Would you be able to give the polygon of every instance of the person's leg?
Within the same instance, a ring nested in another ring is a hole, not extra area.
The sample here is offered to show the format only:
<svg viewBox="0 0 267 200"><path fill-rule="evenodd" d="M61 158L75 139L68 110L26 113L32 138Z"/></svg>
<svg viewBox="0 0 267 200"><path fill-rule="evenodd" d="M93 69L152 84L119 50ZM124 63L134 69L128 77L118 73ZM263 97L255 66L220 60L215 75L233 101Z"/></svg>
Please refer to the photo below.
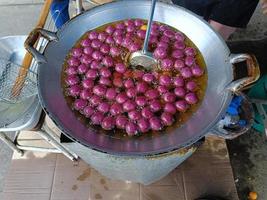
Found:
<svg viewBox="0 0 267 200"><path fill-rule="evenodd" d="M214 29L219 32L224 39L227 40L231 34L235 32L236 28L245 28L249 21L257 5L259 0L172 0L174 4L180 5L184 7L207 20ZM183 1L183 5L180 4L181 1Z"/></svg>
<svg viewBox="0 0 267 200"><path fill-rule="evenodd" d="M172 0L173 4L180 6L185 7L185 0Z"/></svg>
<svg viewBox="0 0 267 200"><path fill-rule="evenodd" d="M262 6L262 10L263 14L267 15L267 0L262 0L260 1Z"/></svg>
<svg viewBox="0 0 267 200"><path fill-rule="evenodd" d="M246 27L256 8L259 1L260 0L223 0L213 6L209 19L209 21L212 27L220 33L225 40L227 40L232 33L234 33L237 28L246 28Z"/></svg>
<svg viewBox="0 0 267 200"><path fill-rule="evenodd" d="M213 20L209 20L212 10L215 5L219 3L219 1L215 0L172 0L173 3L180 6L184 7L189 10L202 17L207 21L209 21L210 25L217 31L220 33L225 40L233 33L236 29L232 27L226 26L217 22Z"/></svg>
<svg viewBox="0 0 267 200"><path fill-rule="evenodd" d="M236 28L234 27L229 26L225 25L222 24L213 20L209 20L209 24L219 33L220 33L220 34L224 40L227 40L230 36L232 34L236 31Z"/></svg>
<svg viewBox="0 0 267 200"><path fill-rule="evenodd" d="M210 15L212 6L217 2L219 1L217 0L172 0L173 3L179 6L181 6L204 18L205 20L209 20L208 19Z"/></svg>

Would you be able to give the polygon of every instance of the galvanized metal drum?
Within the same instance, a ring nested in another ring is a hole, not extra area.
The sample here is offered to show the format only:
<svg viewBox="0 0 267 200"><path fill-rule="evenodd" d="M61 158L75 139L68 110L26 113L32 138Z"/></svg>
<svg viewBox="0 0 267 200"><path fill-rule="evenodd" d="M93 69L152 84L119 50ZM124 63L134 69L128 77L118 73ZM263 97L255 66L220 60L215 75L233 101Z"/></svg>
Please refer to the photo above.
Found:
<svg viewBox="0 0 267 200"><path fill-rule="evenodd" d="M113 154L128 155L148 155L161 153L170 151L184 147L194 143L206 134L223 115L232 97L232 92L238 90L244 86L256 80L259 72L257 64L253 56L245 54L232 55L222 38L203 20L189 11L179 7L162 3L158 3L155 10L154 19L156 21L167 24L183 32L198 47L204 58L207 67L208 79L208 83L206 93L203 102L197 111L183 126L166 133L159 133L152 137L145 137L141 139L137 137L129 138L126 137L122 138L100 134L97 130L87 127L80 122L67 104L62 91L61 78L62 65L67 54L81 36L87 31L108 23L131 18L136 18L147 19L149 14L150 1L136 1L120 1L106 4L87 11L76 17L71 20L55 33L41 29L37 29L32 32L25 43L28 51L32 53L35 58L39 63L38 80L39 95L41 103L47 113L59 127L63 133L86 146L96 150ZM234 80L234 75L233 64L242 61L247 61L249 76L238 80ZM36 41L38 34L50 40L43 54L37 51L33 46Z"/></svg>

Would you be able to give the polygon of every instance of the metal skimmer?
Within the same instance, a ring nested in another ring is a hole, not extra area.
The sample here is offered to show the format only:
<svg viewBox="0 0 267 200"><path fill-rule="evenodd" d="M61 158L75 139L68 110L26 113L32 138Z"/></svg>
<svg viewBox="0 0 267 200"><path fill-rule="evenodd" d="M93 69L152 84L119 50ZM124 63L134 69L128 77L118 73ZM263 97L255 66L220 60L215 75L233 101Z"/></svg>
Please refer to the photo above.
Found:
<svg viewBox="0 0 267 200"><path fill-rule="evenodd" d="M143 46L143 49L140 51L135 52L131 54L130 58L130 62L132 66L141 66L147 69L151 69L156 67L157 65L157 60L153 57L152 53L148 51L148 46L150 34L151 27L153 19L156 3L157 0L152 0L151 2L150 13L148 22L147 27L146 34Z"/></svg>

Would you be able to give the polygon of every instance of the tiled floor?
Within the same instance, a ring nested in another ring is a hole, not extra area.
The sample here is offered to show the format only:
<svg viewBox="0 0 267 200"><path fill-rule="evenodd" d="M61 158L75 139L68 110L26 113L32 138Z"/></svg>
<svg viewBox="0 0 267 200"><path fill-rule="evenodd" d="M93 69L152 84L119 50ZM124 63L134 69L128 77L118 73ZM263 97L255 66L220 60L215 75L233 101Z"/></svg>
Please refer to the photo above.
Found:
<svg viewBox="0 0 267 200"><path fill-rule="evenodd" d="M193 200L201 195L210 194L220 195L226 197L230 200L238 200L235 187L231 168L226 147L223 140L208 139L205 143L195 154L166 177L159 181L148 186L144 186L140 184L121 181L110 180L101 175L95 170L82 161L76 165L62 155L58 154L32 153L28 153L22 158L15 154L8 174L6 180L2 200L19 200L23 199L28 200L102 200L184 200Z"/></svg>
<svg viewBox="0 0 267 200"><path fill-rule="evenodd" d="M1 29L0 36L10 35L27 34L33 27L36 22L41 7L40 3L44 0L0 0L0 13L1 17L0 24ZM34 186L35 182L30 179L30 176L34 176L32 168L33 163L39 166L44 162L48 162L52 157L54 164L60 156L50 155L46 155L43 162L38 158L32 157L33 161L19 159L19 160L14 157L12 166L9 172L5 188L5 198L0 198L2 200L6 199L9 200L14 200L6 196L9 194L17 188L19 192L14 192L14 195L18 195L18 199L23 199L21 194L30 195L30 191ZM262 15L261 11L258 7L247 29L242 31L239 31L233 39L237 40L246 38L250 39L257 38L266 32L266 28L267 18ZM5 153L10 149L4 149L3 145L0 150L0 159L1 174L4 174L7 167L8 159L9 154ZM172 185L179 184L179 182L174 183L173 174L160 181L167 184L166 188L171 187L176 187ZM197 153L174 172L181 171L182 166L186 166L200 153ZM17 170L21 165L25 165L28 164L29 170L25 172ZM43 171L38 171L40 177L35 174L39 179L39 181L43 183ZM80 187L74 184L73 186L73 190L65 189L68 191L79 191ZM18 182L20 177L19 174L21 174L23 185L28 185L27 187L23 188ZM48 187L49 194L52 190L51 181ZM73 171L80 169L81 163L79 166L74 168ZM1 194L1 175L0 176L0 196ZM101 199L101 196L95 194L97 199ZM49 195L44 198L49 200ZM182 188L182 186L178 185L178 189ZM42 199L41 195L36 199ZM69 166L71 163L66 160ZM152 196L150 199L157 199ZM228 160L225 165L229 165ZM54 176L52 172L49 176ZM206 185L201 182L201 186ZM42 167L47 166L44 163ZM19 165L15 165L15 163L19 163ZM46 178L49 174L45 174ZM61 195L65 194L61 191ZM37 184L36 188L40 186ZM209 162L209 159L205 160ZM221 170L219 167L218 171ZM147 189L149 190L150 185ZM24 199L28 200L28 198Z"/></svg>

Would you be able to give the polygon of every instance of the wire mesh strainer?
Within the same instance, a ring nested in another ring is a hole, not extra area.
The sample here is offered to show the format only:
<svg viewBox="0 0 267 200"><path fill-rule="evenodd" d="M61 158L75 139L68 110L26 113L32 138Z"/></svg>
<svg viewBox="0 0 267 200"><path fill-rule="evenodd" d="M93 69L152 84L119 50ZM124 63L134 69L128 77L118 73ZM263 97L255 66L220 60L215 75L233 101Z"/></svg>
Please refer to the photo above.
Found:
<svg viewBox="0 0 267 200"><path fill-rule="evenodd" d="M0 101L3 101L7 103L17 103L23 101L32 96L37 94L37 74L34 72L21 66L4 59L0 59ZM13 88L14 85L17 77L21 78L20 79L19 83L19 87ZM24 72L28 75L25 76L19 73L20 72Z"/></svg>
<svg viewBox="0 0 267 200"><path fill-rule="evenodd" d="M37 72L38 64L34 59L31 64L30 69L27 69L22 66L12 62L8 59L2 58L0 56L0 102L12 104L18 103L27 99L37 94ZM53 16L49 15L47 20L45 26L47 30L56 31L55 23L58 19L62 11L58 10L57 12L53 13ZM48 41L44 38L40 38L36 48L42 53ZM17 79L17 85L14 89L14 86ZM25 78L24 73L27 74Z"/></svg>

